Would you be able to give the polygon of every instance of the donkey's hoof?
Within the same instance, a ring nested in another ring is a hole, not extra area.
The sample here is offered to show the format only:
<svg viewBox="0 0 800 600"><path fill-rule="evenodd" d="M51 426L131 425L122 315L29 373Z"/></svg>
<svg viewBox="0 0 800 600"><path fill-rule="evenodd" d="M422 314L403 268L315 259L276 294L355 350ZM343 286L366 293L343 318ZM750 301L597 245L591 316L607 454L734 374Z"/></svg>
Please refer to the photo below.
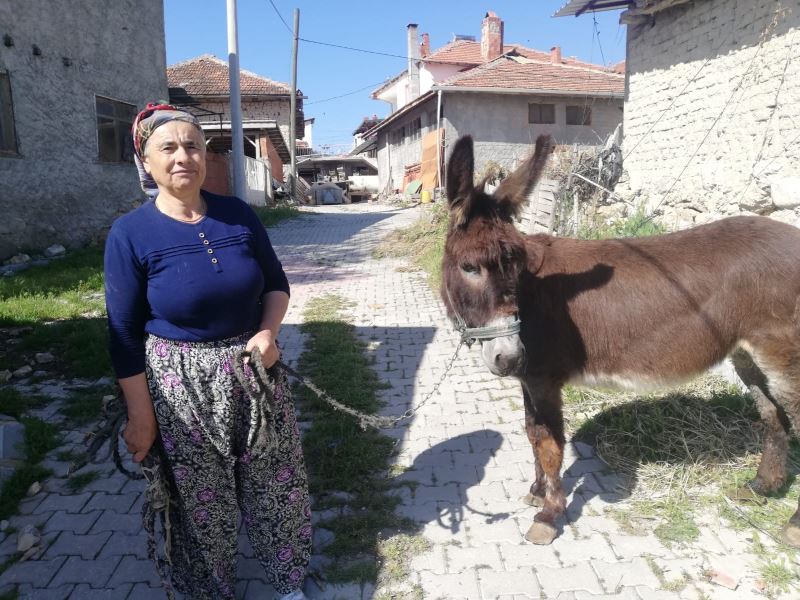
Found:
<svg viewBox="0 0 800 600"><path fill-rule="evenodd" d="M781 533L781 540L788 545L796 548L800 548L800 526L795 525L790 523L785 526Z"/></svg>
<svg viewBox="0 0 800 600"><path fill-rule="evenodd" d="M529 492L521 499L523 503L529 506L538 507L544 507L544 497L533 494Z"/></svg>
<svg viewBox="0 0 800 600"><path fill-rule="evenodd" d="M526 540L534 544L541 545L547 545L551 544L557 535L557 529L548 523L540 522L534 522L529 529L525 536Z"/></svg>
<svg viewBox="0 0 800 600"><path fill-rule="evenodd" d="M731 500L739 503L750 504L765 505L767 501L761 494L748 483L737 488L729 488L725 490L725 495Z"/></svg>

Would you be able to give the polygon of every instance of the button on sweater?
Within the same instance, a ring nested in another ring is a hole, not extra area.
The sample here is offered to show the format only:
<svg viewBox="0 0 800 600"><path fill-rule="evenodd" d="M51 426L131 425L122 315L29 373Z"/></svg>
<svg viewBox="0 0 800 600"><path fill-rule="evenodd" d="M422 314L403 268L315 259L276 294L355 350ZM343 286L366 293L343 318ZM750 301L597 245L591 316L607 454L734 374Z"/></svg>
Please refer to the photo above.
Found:
<svg viewBox="0 0 800 600"><path fill-rule="evenodd" d="M145 370L144 338L147 333L174 340L192 342L216 341L240 335L257 328L262 317L262 296L271 291L289 292L288 281L271 245L265 229L252 209L238 198L220 196L202 191L207 207L206 216L194 223L180 222L160 212L152 200L115 221L106 240L104 267L111 359L118 378L140 374Z"/></svg>

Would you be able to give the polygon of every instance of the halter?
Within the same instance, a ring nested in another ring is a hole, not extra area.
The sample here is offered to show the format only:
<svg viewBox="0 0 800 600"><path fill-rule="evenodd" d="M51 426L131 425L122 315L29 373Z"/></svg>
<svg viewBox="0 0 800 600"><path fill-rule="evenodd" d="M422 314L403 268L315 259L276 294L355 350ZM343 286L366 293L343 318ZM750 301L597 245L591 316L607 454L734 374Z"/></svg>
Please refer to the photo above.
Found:
<svg viewBox="0 0 800 600"><path fill-rule="evenodd" d="M507 324L501 325L479 327L471 328L467 327L466 322L456 309L448 287L445 283L444 287L454 314L456 322L455 328L459 333L461 337L461 342L465 344L468 348L477 341L482 341L519 334L521 330L521 322L516 312L514 315L513 321Z"/></svg>

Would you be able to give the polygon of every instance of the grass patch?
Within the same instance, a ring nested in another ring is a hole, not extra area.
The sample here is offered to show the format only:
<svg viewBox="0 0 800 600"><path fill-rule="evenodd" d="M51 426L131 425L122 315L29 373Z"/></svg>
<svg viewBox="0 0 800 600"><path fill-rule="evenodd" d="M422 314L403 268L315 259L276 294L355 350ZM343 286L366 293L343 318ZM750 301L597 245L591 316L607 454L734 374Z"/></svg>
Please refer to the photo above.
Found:
<svg viewBox="0 0 800 600"><path fill-rule="evenodd" d="M782 559L762 562L759 566L758 570L766 586L766 592L769 597L773 597L776 593L787 593L793 587L798 578L797 570L786 564L786 562Z"/></svg>
<svg viewBox="0 0 800 600"><path fill-rule="evenodd" d="M449 212L444 202L436 202L424 211L419 220L414 224L407 228L390 233L384 241L373 253L373 258L396 257L404 257L410 259L413 264L427 273L432 289L438 290L441 282L441 268L449 219Z"/></svg>
<svg viewBox="0 0 800 600"><path fill-rule="evenodd" d="M101 472L97 470L86 471L86 472L74 475L69 478L66 485L72 493L78 493L87 485L100 478Z"/></svg>
<svg viewBox="0 0 800 600"><path fill-rule="evenodd" d="M298 217L302 214L296 207L285 205L279 205L271 207L252 207L264 226L269 227L273 226L284 220Z"/></svg>
<svg viewBox="0 0 800 600"><path fill-rule="evenodd" d="M333 561L325 573L330 581L363 583L376 580L381 569L380 534L388 528L400 529L410 524L393 513L399 499L385 493L392 485L385 476L393 445L392 440L373 430L362 431L352 417L334 411L304 388L295 388L304 419L312 423L303 440L310 490L317 500L316 510L334 507L342 507L343 515L321 522L319 526L331 530L336 537L324 551ZM353 327L347 320L345 313L347 306L339 296L330 295L310 300L304 315L302 329L308 336L306 349L300 360L301 371L335 398L362 412L374 413L381 407L376 392L386 388L369 366L365 345L357 338Z"/></svg>
<svg viewBox="0 0 800 600"><path fill-rule="evenodd" d="M578 237L582 239L594 239L592 240L651 236L665 233L666 229L660 224L650 219L642 207L633 214L625 218L617 219L610 222L595 223L589 226L585 225L578 230Z"/></svg>
<svg viewBox="0 0 800 600"><path fill-rule="evenodd" d="M48 265L32 267L9 278L0 278L0 327L30 327L29 331L14 337L14 343L10 343L10 336L0 330L0 368L13 370L29 362L35 352L52 351L57 358L56 362L46 366L48 370L56 370L62 373L80 377L98 377L112 373L108 356L103 289L103 250L97 246L73 252L63 259L55 260Z"/></svg>
<svg viewBox="0 0 800 600"><path fill-rule="evenodd" d="M6 387L0 387L0 413L19 419L26 411L40 407L46 404L47 399L39 396L23 394L14 388Z"/></svg>
<svg viewBox="0 0 800 600"><path fill-rule="evenodd" d="M101 415L103 406L102 397L110 392L110 388L102 388L94 387L74 392L59 411L76 425L83 425L96 421Z"/></svg>

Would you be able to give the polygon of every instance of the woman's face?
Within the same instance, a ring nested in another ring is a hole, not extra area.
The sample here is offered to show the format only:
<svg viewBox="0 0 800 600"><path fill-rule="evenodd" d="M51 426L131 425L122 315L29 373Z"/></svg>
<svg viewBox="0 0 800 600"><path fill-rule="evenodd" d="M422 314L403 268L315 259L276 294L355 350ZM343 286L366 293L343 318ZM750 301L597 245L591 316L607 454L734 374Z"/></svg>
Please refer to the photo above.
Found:
<svg viewBox="0 0 800 600"><path fill-rule="evenodd" d="M143 164L146 171L152 176L159 188L179 197L198 193L206 175L206 151L204 138L201 132L192 124L181 121L171 121L157 128L146 143Z"/></svg>

